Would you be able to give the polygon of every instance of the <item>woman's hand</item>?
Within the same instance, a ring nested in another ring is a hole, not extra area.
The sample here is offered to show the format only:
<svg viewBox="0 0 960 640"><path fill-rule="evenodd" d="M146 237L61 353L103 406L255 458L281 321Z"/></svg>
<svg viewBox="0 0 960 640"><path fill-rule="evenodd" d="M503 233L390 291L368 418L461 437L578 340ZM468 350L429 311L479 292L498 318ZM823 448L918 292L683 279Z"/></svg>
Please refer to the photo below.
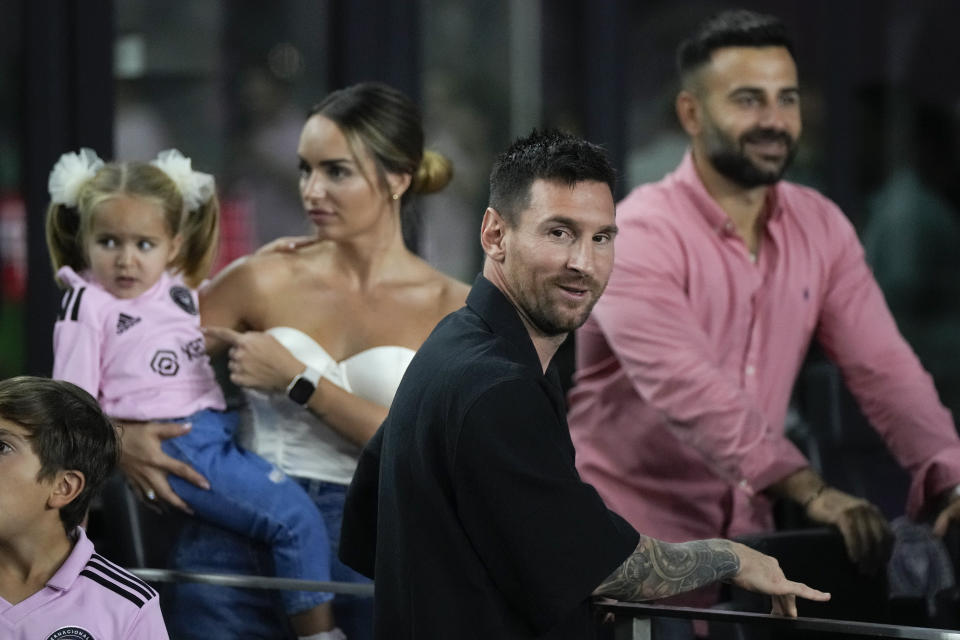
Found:
<svg viewBox="0 0 960 640"><path fill-rule="evenodd" d="M274 252L278 252L282 253L289 252L293 252L301 248L320 242L320 238L316 236L293 236L278 238L268 243L260 248L255 252L257 255Z"/></svg>
<svg viewBox="0 0 960 640"><path fill-rule="evenodd" d="M206 337L229 344L229 368L231 382L240 386L256 388L266 391L284 391L291 381L305 369L305 365L297 359L271 335L263 332L251 331L241 333L225 327L204 327L203 331Z"/></svg>
<svg viewBox="0 0 960 640"><path fill-rule="evenodd" d="M122 445L122 454L120 462L120 468L127 478L128 482L142 500L152 509L159 510L158 499L192 515L193 511L172 489L167 480L167 474L173 474L203 489L210 489L209 484L205 478L190 466L167 455L161 448L161 441L182 435L190 429L191 425L182 423L133 423L113 420L119 426Z"/></svg>

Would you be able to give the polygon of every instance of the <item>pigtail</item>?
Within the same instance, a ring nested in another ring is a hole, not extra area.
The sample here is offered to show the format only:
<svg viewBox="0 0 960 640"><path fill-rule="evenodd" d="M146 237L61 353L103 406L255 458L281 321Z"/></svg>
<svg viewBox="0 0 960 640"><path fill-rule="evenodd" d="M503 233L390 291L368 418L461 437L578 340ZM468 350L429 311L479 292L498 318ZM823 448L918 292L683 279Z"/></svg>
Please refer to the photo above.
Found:
<svg viewBox="0 0 960 640"><path fill-rule="evenodd" d="M48 180L48 191L51 197L51 203L48 209L46 221L46 237L54 274L63 266L69 266L78 272L87 267L85 249L82 239L83 231L82 212L84 208L80 203L89 186L101 172L105 165L92 149L83 148L78 152L63 153L51 170ZM58 279L58 285L64 286Z"/></svg>
<svg viewBox="0 0 960 640"><path fill-rule="evenodd" d="M220 205L215 193L197 209L186 213L180 227L182 245L179 254L173 264L182 274L188 286L195 288L208 276L217 255L219 236Z"/></svg>
<svg viewBox="0 0 960 640"><path fill-rule="evenodd" d="M182 239L181 249L171 266L182 274L185 282L192 288L196 288L209 273L217 252L219 236L219 203L217 198L214 179L212 175L193 170L191 160L175 149L161 151L150 164L159 169L170 178L181 196L183 214L175 226Z"/></svg>
<svg viewBox="0 0 960 640"><path fill-rule="evenodd" d="M58 272L61 267L68 266L78 272L83 270L87 267L85 249L81 240L80 225L80 216L76 209L56 202L51 202L48 208L45 227L47 245L54 275ZM66 285L54 276L57 284L62 287Z"/></svg>

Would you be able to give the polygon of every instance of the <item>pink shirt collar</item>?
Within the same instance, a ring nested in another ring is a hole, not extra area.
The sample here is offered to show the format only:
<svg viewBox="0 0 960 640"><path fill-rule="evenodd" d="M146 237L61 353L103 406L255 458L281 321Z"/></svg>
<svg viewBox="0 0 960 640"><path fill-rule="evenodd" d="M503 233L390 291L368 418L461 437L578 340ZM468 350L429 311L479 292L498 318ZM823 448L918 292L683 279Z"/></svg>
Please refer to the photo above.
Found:
<svg viewBox="0 0 960 640"><path fill-rule="evenodd" d="M733 231L733 227L728 215L716 202L706 189L698 173L692 157L692 150L688 148L680 164L671 177L696 200L699 206L697 210L704 216L710 226L720 233ZM784 212L781 203L781 183L779 181L767 190L767 202L764 210L768 220L777 218Z"/></svg>
<svg viewBox="0 0 960 640"><path fill-rule="evenodd" d="M71 536L75 541L72 551L58 570L48 581L46 586L63 592L71 587L91 557L94 549L93 545L87 537L82 527L77 527Z"/></svg>

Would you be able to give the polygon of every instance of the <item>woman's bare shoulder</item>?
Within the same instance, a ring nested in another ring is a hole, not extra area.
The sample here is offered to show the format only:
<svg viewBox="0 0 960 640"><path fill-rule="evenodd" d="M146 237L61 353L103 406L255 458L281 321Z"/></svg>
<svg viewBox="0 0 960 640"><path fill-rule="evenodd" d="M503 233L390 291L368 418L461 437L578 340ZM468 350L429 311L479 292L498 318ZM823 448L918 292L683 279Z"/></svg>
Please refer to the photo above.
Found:
<svg viewBox="0 0 960 640"><path fill-rule="evenodd" d="M422 260L421 282L423 290L427 292L432 304L436 306L441 315L445 315L463 306L470 289L468 285L442 272Z"/></svg>
<svg viewBox="0 0 960 640"><path fill-rule="evenodd" d="M471 287L463 282L445 274L441 274L443 283L442 287L441 304L448 313L463 307Z"/></svg>
<svg viewBox="0 0 960 640"><path fill-rule="evenodd" d="M267 291L280 280L288 277L292 267L290 257L280 253L265 253L263 254L252 254L236 259L216 275L210 282L207 288L211 290L235 290L253 293Z"/></svg>

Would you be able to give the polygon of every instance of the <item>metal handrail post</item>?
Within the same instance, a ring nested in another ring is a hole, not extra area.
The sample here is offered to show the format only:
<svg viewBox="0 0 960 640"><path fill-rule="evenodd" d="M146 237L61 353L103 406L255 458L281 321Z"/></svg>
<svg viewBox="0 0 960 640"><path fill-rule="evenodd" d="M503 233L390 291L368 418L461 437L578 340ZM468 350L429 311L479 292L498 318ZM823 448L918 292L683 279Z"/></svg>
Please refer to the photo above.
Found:
<svg viewBox="0 0 960 640"><path fill-rule="evenodd" d="M614 640L654 640L652 618L648 617L632 617L622 616L617 618L614 624Z"/></svg>

